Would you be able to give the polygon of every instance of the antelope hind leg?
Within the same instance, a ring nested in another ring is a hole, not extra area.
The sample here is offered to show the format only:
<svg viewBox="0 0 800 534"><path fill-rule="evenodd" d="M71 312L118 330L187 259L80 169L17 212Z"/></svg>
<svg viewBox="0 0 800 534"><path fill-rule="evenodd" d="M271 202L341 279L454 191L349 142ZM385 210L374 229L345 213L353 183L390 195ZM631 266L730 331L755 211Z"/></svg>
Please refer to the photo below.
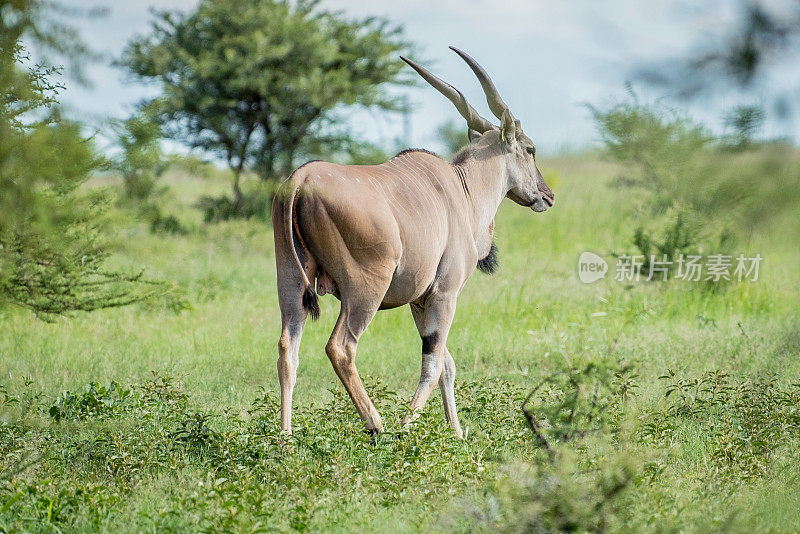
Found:
<svg viewBox="0 0 800 534"><path fill-rule="evenodd" d="M358 340L377 311L380 304L380 298L375 302L370 302L365 299L358 299L354 300L344 297L339 317L326 347L326 352L332 364L337 375L345 387L354 405L368 432L375 433L382 431L382 423L381 418L368 395L361 380L355 364Z"/></svg>
<svg viewBox="0 0 800 534"><path fill-rule="evenodd" d="M297 369L299 362L299 348L306 316L305 310L300 307L301 315L291 315L284 317L281 336L278 344L279 356L277 365L281 392L281 430L289 434L292 430L291 423L293 391L296 383Z"/></svg>
<svg viewBox="0 0 800 534"><path fill-rule="evenodd" d="M301 337L308 313L302 303L304 281L301 273L296 266L284 234L283 219L277 202L273 209L273 222L275 234L275 248L277 271L277 287L282 327L278 347L279 356L277 364L281 393L281 430L291 434L292 398L296 380ZM317 268L316 261L302 248L298 248L297 253L307 277L312 278Z"/></svg>
<svg viewBox="0 0 800 534"><path fill-rule="evenodd" d="M302 296L303 292L299 277L293 273L289 280L282 280L279 272L279 278L278 289L282 328L278 346L279 355L277 365L281 394L281 430L291 435L292 427L291 423L293 391L296 383L300 344L302 335L308 312L302 305Z"/></svg>

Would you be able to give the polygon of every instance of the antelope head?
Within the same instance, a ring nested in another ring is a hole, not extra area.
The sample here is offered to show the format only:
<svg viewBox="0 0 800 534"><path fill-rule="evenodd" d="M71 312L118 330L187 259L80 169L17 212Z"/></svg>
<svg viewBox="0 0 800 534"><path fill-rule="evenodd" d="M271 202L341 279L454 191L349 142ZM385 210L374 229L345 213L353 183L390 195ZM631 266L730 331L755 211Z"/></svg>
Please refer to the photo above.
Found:
<svg viewBox="0 0 800 534"><path fill-rule="evenodd" d="M554 205L554 194L545 182L536 164L536 148L531 139L523 132L520 121L515 119L487 73L474 59L464 52L452 46L449 48L457 53L469 66L477 77L485 93L490 110L500 121L499 127L479 115L459 90L432 74L424 68L405 57L400 57L419 73L424 79L453 103L459 112L467 121L470 143L468 150L475 155L484 154L478 158L497 157L502 158L507 179L506 188L506 196L517 204L531 208L537 212L543 212Z"/></svg>

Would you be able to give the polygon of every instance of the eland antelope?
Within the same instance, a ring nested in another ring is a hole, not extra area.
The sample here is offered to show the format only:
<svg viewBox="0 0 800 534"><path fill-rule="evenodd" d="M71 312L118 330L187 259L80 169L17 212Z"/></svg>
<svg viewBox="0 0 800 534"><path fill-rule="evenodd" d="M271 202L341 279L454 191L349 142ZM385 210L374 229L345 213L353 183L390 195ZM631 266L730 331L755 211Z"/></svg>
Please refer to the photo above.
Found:
<svg viewBox="0 0 800 534"><path fill-rule="evenodd" d="M446 418L458 437L462 436L454 398L455 363L446 345L459 294L476 267L491 273L495 269L494 218L503 197L541 213L553 205L554 197L535 164L535 145L523 132L484 69L467 54L451 47L468 64L482 85L491 111L501 121L499 128L478 114L458 90L405 57L401 58L454 105L467 122L470 142L450 163L425 150L405 150L380 165L341 165L314 160L301 166L281 185L272 206L277 274L277 285L282 324L279 346L278 372L281 390L281 429L291 433L291 413L301 337L307 315L317 318L319 311L317 296L331 293L342 302L339 315L325 351L369 432L382 431L382 421L363 385L355 365L358 340L378 310L409 305L422 342L422 371L404 426L417 416L437 383L440 387Z"/></svg>

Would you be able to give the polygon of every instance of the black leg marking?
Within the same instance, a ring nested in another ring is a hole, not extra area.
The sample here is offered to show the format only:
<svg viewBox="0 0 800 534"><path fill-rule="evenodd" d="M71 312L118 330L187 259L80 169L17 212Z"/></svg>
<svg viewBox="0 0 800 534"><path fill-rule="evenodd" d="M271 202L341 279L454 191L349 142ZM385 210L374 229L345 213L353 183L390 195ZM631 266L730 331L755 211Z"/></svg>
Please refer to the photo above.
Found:
<svg viewBox="0 0 800 534"><path fill-rule="evenodd" d="M434 333L424 336L422 336L422 354L432 354L435 345L438 340L438 333L434 332Z"/></svg>

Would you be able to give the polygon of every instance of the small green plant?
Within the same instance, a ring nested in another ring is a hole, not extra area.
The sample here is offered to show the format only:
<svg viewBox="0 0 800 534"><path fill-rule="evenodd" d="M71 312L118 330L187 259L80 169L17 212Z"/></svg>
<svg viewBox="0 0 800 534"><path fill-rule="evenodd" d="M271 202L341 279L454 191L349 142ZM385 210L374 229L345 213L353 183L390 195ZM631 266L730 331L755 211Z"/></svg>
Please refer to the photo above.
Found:
<svg viewBox="0 0 800 534"><path fill-rule="evenodd" d="M62 392L55 403L48 410L50 416L57 422L65 419L72 420L78 420L118 416L127 409L131 409L137 401L132 391L119 385L116 381L112 381L107 386L94 382L87 385L82 392L74 393L67 391Z"/></svg>
<svg viewBox="0 0 800 534"><path fill-rule="evenodd" d="M521 407L538 444L551 451L554 443L573 441L612 427L618 423L624 414L624 402L635 393L637 376L632 367L626 364L610 365L590 362L578 369L569 364L563 369L548 376L531 391ZM535 412L529 405L536 407Z"/></svg>

